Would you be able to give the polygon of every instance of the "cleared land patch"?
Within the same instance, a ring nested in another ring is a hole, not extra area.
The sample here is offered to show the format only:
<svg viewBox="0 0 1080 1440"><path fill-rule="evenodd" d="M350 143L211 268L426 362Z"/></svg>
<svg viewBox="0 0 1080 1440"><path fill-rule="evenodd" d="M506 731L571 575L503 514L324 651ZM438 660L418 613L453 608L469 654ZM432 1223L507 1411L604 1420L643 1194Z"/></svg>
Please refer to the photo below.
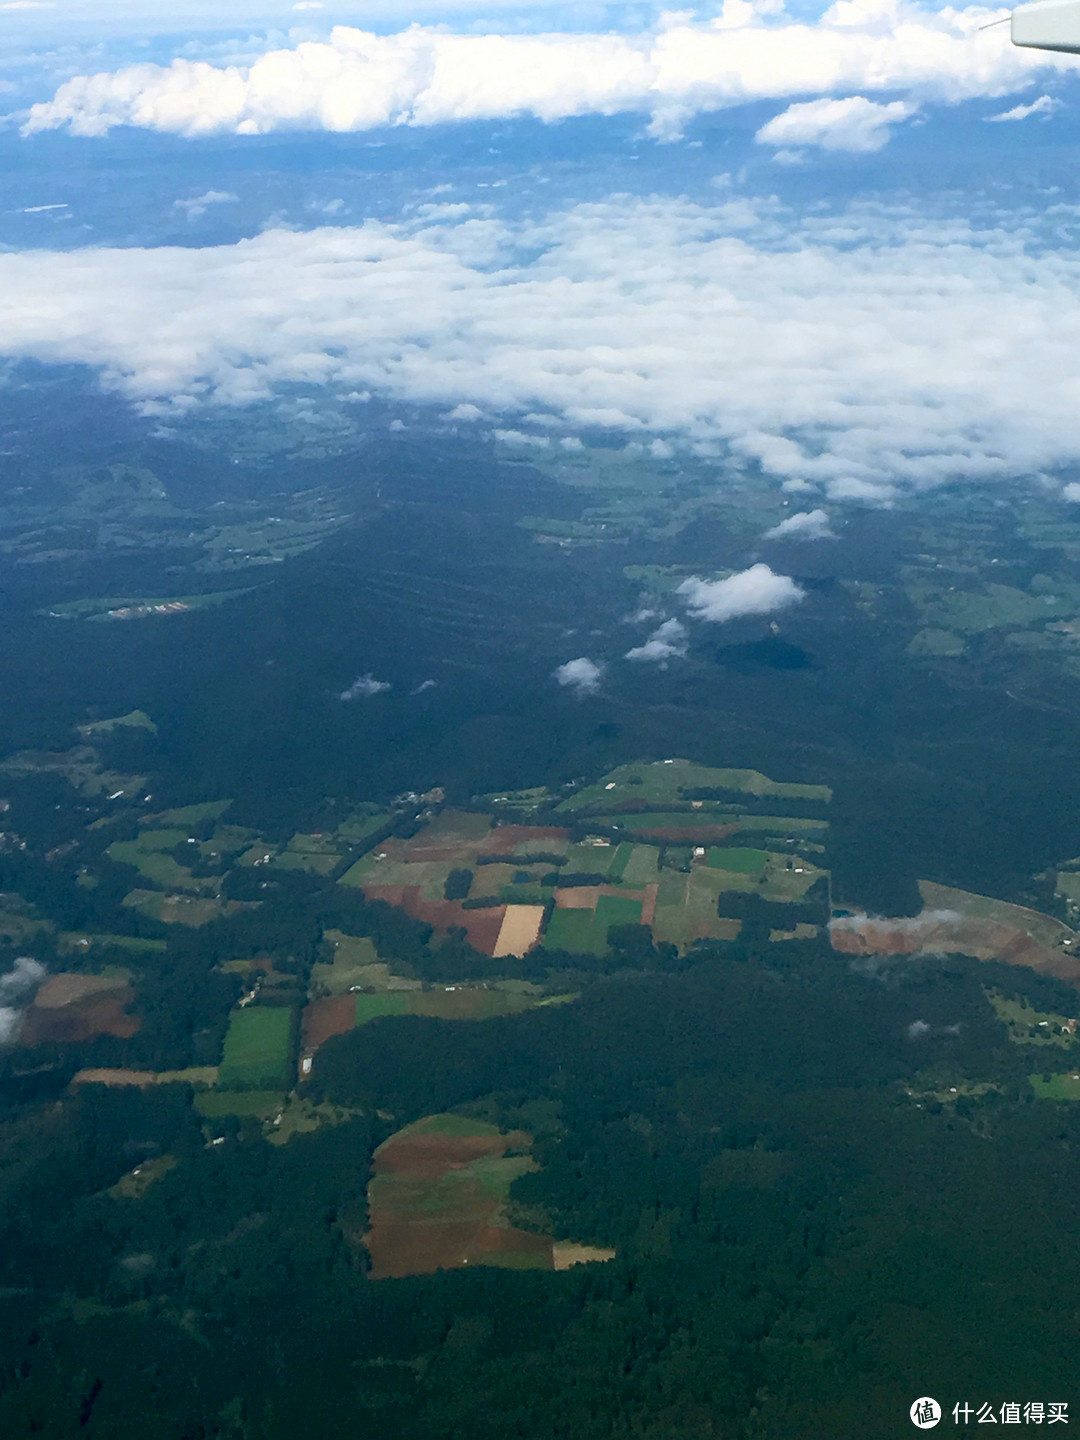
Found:
<svg viewBox="0 0 1080 1440"><path fill-rule="evenodd" d="M543 905L521 905L509 904L506 909L499 935L492 953L494 957L523 956L539 942L544 910Z"/></svg>
<svg viewBox="0 0 1080 1440"><path fill-rule="evenodd" d="M513 1180L537 1166L527 1152L532 1137L524 1132L501 1133L497 1127L455 1116L429 1116L397 1133L376 1150L368 1193L370 1228L365 1241L372 1261L372 1279L399 1277L480 1264L517 1268L554 1269L551 1238L516 1229L507 1221L507 1205Z"/></svg>

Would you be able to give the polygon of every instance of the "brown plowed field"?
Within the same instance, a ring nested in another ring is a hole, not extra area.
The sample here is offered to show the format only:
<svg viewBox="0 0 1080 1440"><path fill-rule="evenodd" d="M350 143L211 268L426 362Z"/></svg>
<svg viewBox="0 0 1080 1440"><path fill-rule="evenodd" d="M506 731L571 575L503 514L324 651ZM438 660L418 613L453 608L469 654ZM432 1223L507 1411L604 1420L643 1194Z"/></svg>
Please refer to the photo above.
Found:
<svg viewBox="0 0 1080 1440"><path fill-rule="evenodd" d="M891 923L887 920L842 921L829 927L832 949L845 954L877 954L958 953L984 960L994 959L1053 976L1080 990L1080 957L1039 943L1023 932L995 921L961 917L947 919L931 913L923 922L919 919Z"/></svg>
<svg viewBox="0 0 1080 1440"><path fill-rule="evenodd" d="M569 831L563 828L505 825L496 827L476 848L480 853L506 855L512 854L519 846L526 845L532 854L545 850L545 842L566 842L569 838Z"/></svg>
<svg viewBox="0 0 1080 1440"><path fill-rule="evenodd" d="M595 909L598 897L605 895L640 901L643 905L643 916L649 888L653 891L653 909L655 909L655 894L659 887L654 884L642 890L632 890L614 885L606 884L593 886L573 886L555 889L554 895L556 909Z"/></svg>
<svg viewBox="0 0 1080 1440"><path fill-rule="evenodd" d="M364 893L370 899L382 899L401 908L412 917L430 923L436 930L446 930L452 927L465 928L470 944L483 953L491 955L494 951L505 913L504 905L478 909L466 909L457 901L423 901L421 886L381 885L364 885Z"/></svg>
<svg viewBox="0 0 1080 1440"><path fill-rule="evenodd" d="M461 1268L470 1264L500 1264L499 1257L526 1255L547 1262L530 1268L553 1268L551 1239L536 1234L484 1224L482 1220L448 1222L390 1221L374 1217L366 1241L372 1260L371 1276L373 1280L431 1273L440 1269Z"/></svg>
<svg viewBox="0 0 1080 1440"><path fill-rule="evenodd" d="M550 1269L553 1265L551 1239L498 1224L510 1179L523 1163L502 1159L507 1149L526 1147L532 1138L520 1131L509 1134L468 1134L407 1130L385 1142L376 1152L368 1195L370 1224L366 1245L372 1260L372 1279L401 1277L476 1264L508 1265ZM515 1166L501 1182L492 1175L492 1163Z"/></svg>
<svg viewBox="0 0 1080 1440"><path fill-rule="evenodd" d="M310 1052L315 1050L333 1036L346 1033L356 1026L356 996L350 992L341 995L314 1000L305 1007L302 1018L302 1041L304 1050Z"/></svg>
<svg viewBox="0 0 1080 1440"><path fill-rule="evenodd" d="M651 882L644 887L644 897L642 909L642 924L652 927L655 915L659 886L657 882Z"/></svg>
<svg viewBox="0 0 1080 1440"><path fill-rule="evenodd" d="M138 1032L141 1023L138 1017L125 1013L127 1006L134 997L134 991L127 986L106 991L91 992L83 998L60 1005L40 1007L35 1002L26 1010L20 1035L21 1044L31 1046L48 1043L65 1044L83 1043L100 1035L108 1034L121 1039L130 1038Z"/></svg>

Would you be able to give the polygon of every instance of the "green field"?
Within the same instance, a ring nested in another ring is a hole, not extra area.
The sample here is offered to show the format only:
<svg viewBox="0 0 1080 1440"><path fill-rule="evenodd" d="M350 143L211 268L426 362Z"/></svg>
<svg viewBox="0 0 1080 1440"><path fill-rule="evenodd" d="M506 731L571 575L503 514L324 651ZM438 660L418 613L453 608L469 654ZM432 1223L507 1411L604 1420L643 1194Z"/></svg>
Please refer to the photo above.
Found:
<svg viewBox="0 0 1080 1440"><path fill-rule="evenodd" d="M707 856L707 863L710 867L726 871L756 876L764 872L769 858L768 853L757 849L741 847L714 847L709 849Z"/></svg>
<svg viewBox="0 0 1080 1440"><path fill-rule="evenodd" d="M183 827L186 834L190 833L190 828L200 825L206 821L218 819L232 803L231 799L189 805L168 810L146 818L148 822L159 826L172 827Z"/></svg>
<svg viewBox="0 0 1080 1440"><path fill-rule="evenodd" d="M285 1097L281 1091L248 1090L231 1092L211 1091L197 1093L194 1098L194 1109L205 1118L216 1119L228 1116L253 1116L266 1119L277 1114L284 1103Z"/></svg>
<svg viewBox="0 0 1080 1440"><path fill-rule="evenodd" d="M1041 1074L1029 1076L1032 1087L1037 1097L1055 1100L1072 1101L1080 1100L1080 1073L1063 1073L1050 1076L1048 1080Z"/></svg>
<svg viewBox="0 0 1080 1440"><path fill-rule="evenodd" d="M375 994L358 993L356 997L356 1024L362 1025L374 1019L389 1015L401 1015L409 1012L409 994L400 992L384 992Z"/></svg>
<svg viewBox="0 0 1080 1440"><path fill-rule="evenodd" d="M581 909L555 909L542 941L543 948L549 950L560 950L572 953L602 955L607 949L606 928L601 931L594 911Z"/></svg>
<svg viewBox="0 0 1080 1440"><path fill-rule="evenodd" d="M986 990L986 995L999 1019L1005 1024L1012 1042L1069 1049L1077 1043L1077 1037L1068 1030L1067 1023L1071 1017L1047 1012L1038 1012L1025 1001L1008 999L996 991Z"/></svg>
<svg viewBox="0 0 1080 1440"><path fill-rule="evenodd" d="M713 789L734 791L757 797L796 798L828 804L832 793L826 786L776 782L756 770L718 768L699 765L680 759L670 761L634 762L617 767L594 784L583 788L557 806L560 812L571 813L603 808L613 803L632 801L654 806L683 801L686 790Z"/></svg>
<svg viewBox="0 0 1080 1440"><path fill-rule="evenodd" d="M218 1089L264 1090L287 1087L291 1084L290 1057L293 1011L287 1008L251 1006L231 1012L218 1079Z"/></svg>

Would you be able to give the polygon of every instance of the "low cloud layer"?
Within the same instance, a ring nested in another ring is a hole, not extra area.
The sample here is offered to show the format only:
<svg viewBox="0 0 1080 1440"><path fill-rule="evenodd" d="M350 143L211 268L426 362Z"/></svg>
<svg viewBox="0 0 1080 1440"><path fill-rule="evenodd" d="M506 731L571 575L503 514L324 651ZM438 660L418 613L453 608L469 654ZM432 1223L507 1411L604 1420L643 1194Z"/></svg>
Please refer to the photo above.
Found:
<svg viewBox="0 0 1080 1440"><path fill-rule="evenodd" d="M764 533L764 539L782 539L808 541L836 538L829 526L829 518L827 512L821 508L812 511L795 513Z"/></svg>
<svg viewBox="0 0 1080 1440"><path fill-rule="evenodd" d="M349 686L340 693L338 698L346 702L371 697L391 689L390 682L377 680L370 672L359 677Z"/></svg>
<svg viewBox="0 0 1080 1440"><path fill-rule="evenodd" d="M660 662L685 655L688 647L687 632L686 627L677 619L673 618L662 623L642 645L633 648L626 652L625 659L637 662Z"/></svg>
<svg viewBox="0 0 1080 1440"><path fill-rule="evenodd" d="M560 686L571 688L580 697L595 694L599 689L604 667L585 657L578 657L559 666L554 672L554 677Z"/></svg>
<svg viewBox="0 0 1080 1440"><path fill-rule="evenodd" d="M793 105L764 125L755 137L758 142L778 147L816 146L826 150L856 152L875 152L884 147L891 135L891 127L910 117L916 108L901 101L884 104L875 103L862 95L841 99L821 99Z"/></svg>
<svg viewBox="0 0 1080 1440"><path fill-rule="evenodd" d="M803 599L805 593L791 577L775 574L767 564L758 563L723 580L709 581L696 577L690 578L679 587L678 593L683 596L692 615L699 620L723 623L739 617L765 615L775 612Z"/></svg>
<svg viewBox="0 0 1080 1440"><path fill-rule="evenodd" d="M97 136L120 124L190 135L224 132L250 135L291 128L360 131L388 124L426 125L529 114L547 122L583 114L651 113L653 134L672 139L693 114L754 100L820 94L894 92L947 102L1019 92L1040 72L1076 69L1074 58L1014 49L1001 31L979 32L979 27L1005 12L980 6L937 11L900 0L839 0L815 23L789 20L777 4L727 0L719 18L695 24L684 11L668 14L659 28L638 34L456 34L417 24L397 34L379 35L343 25L334 28L328 42L310 41L264 54L249 65L222 65L178 57L171 65L141 64L66 80L51 100L32 107L25 132L64 127L79 135Z"/></svg>
<svg viewBox="0 0 1080 1440"><path fill-rule="evenodd" d="M799 491L820 487L834 500L887 504L902 488L1042 471L1080 455L1080 252L1070 244L1039 247L1030 214L989 216L984 223L864 204L836 214L794 216L773 203L737 198L708 207L681 200L619 197L513 223L482 212L432 211L411 224L269 231L235 244L209 247L113 248L0 254L0 356L93 366L113 388L153 412L270 399L281 389L372 394L470 417L507 416L505 433L550 435L602 428L753 464ZM1056 235L1080 223L1080 210L1058 202L1046 219Z"/></svg>

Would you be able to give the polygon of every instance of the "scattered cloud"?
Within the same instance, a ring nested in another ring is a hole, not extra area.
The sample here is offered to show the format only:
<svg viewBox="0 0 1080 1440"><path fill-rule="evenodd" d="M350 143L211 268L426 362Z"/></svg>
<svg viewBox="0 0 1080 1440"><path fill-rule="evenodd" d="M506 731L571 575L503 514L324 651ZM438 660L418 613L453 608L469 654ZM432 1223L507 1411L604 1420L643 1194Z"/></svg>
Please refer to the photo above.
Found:
<svg viewBox="0 0 1080 1440"><path fill-rule="evenodd" d="M15 959L12 969L0 976L0 1045L13 1041L17 1036L21 1020L21 1010L47 973L45 967L32 957L21 956Z"/></svg>
<svg viewBox="0 0 1080 1440"><path fill-rule="evenodd" d="M327 398L378 395L391 405L433 405L462 419L503 416L500 437L525 449L550 439L516 428L530 414L556 418L570 436L602 428L758 466L791 491L856 504L889 505L906 489L1052 470L1080 455L1080 251L1058 240L1043 245L1029 212L991 214L984 222L868 203L804 215L739 196L703 206L679 199L615 197L520 221L484 220L491 261L473 259L466 236L473 219L266 231L231 245L0 252L0 356L87 366L149 413L167 415L209 403L233 406L266 399L298 383ZM1050 219L1055 235L1080 223L1080 210L1058 203Z"/></svg>
<svg viewBox="0 0 1080 1440"><path fill-rule="evenodd" d="M69 208L67 202L56 202L58 203L44 204L24 207L16 213L29 214L35 214L60 210Z"/></svg>
<svg viewBox="0 0 1080 1440"><path fill-rule="evenodd" d="M412 692L414 696L424 693L436 687L438 683L433 679L429 678L421 682Z"/></svg>
<svg viewBox="0 0 1080 1440"><path fill-rule="evenodd" d="M1080 502L1080 482L1069 482L1063 487L1062 494L1064 499L1071 502Z"/></svg>
<svg viewBox="0 0 1080 1440"><path fill-rule="evenodd" d="M829 526L829 518L826 511L820 508L813 511L794 513L764 533L764 539L788 539L809 541L836 538Z"/></svg>
<svg viewBox="0 0 1080 1440"><path fill-rule="evenodd" d="M338 698L344 701L351 701L363 698L368 698L391 689L390 682L380 681L369 672L358 678L339 694Z"/></svg>
<svg viewBox="0 0 1080 1440"><path fill-rule="evenodd" d="M916 107L901 101L879 104L860 95L843 99L821 99L792 105L761 128L754 137L760 143L783 147L780 152L785 158L784 163L791 163L792 153L787 147L812 145L827 150L859 153L876 152L885 146L891 137L891 127L914 114Z"/></svg>
<svg viewBox="0 0 1080 1440"><path fill-rule="evenodd" d="M227 203L233 203L238 202L238 196L230 192L209 190L199 196L179 199L174 202L174 209L182 211L191 222L201 217L209 207Z"/></svg>
<svg viewBox="0 0 1080 1440"><path fill-rule="evenodd" d="M647 662L661 662L671 658L685 656L687 649L687 629L678 619L671 618L660 625L643 645L633 648L626 653L625 658L632 661Z"/></svg>
<svg viewBox="0 0 1080 1440"><path fill-rule="evenodd" d="M1061 101L1044 94L1032 103L1018 105L1004 112L992 116L984 117L988 123L1014 122L1023 120L1033 115L1041 115L1047 117L1060 108Z"/></svg>
<svg viewBox="0 0 1080 1440"><path fill-rule="evenodd" d="M803 599L805 593L791 577L775 574L766 563L757 563L746 570L717 581L708 581L694 576L680 586L677 593L683 596L692 615L701 620L723 623L738 617L770 614Z"/></svg>
<svg viewBox="0 0 1080 1440"><path fill-rule="evenodd" d="M580 657L560 665L554 672L554 676L560 686L569 687L580 697L591 695L598 692L604 668L587 657Z"/></svg>
<svg viewBox="0 0 1080 1440"><path fill-rule="evenodd" d="M221 130L248 136L288 128L359 131L389 124L425 125L527 114L548 122L582 114L649 113L654 138L674 141L692 115L754 100L872 91L945 102L1015 93L1029 86L1035 73L1076 69L1072 57L1016 49L995 36L976 33L995 12L978 5L937 10L906 0L838 0L816 21L786 18L780 5L732 0L714 20L696 21L690 11L667 13L655 28L635 34L548 33L542 34L451 33L442 27L414 25L396 34L376 34L339 24L326 40L301 40L292 47L268 51L249 64L213 65L202 59L176 58L170 65L140 64L65 80L51 100L32 106L24 133L62 127L91 137L123 124L196 136ZM827 127L828 133L874 134L874 124L853 118ZM876 148L867 142L838 148Z"/></svg>

